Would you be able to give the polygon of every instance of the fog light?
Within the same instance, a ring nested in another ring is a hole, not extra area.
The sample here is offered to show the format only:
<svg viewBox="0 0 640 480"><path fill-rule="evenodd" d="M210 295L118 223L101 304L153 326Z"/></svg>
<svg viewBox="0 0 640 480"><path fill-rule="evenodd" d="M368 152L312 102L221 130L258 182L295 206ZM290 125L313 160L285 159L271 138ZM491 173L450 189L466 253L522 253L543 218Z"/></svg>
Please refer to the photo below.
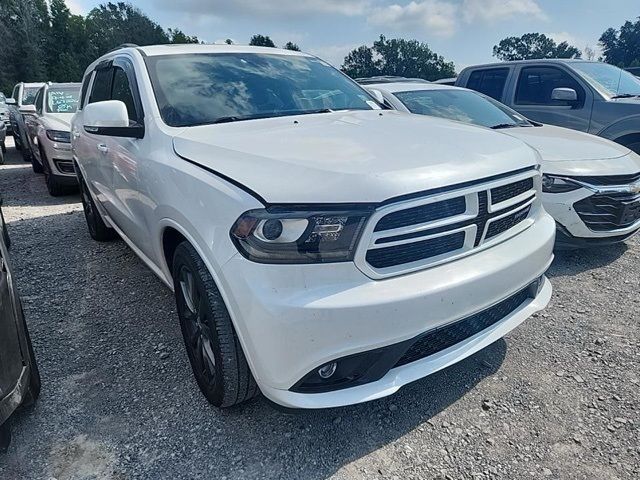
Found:
<svg viewBox="0 0 640 480"><path fill-rule="evenodd" d="M324 366L318 370L318 374L321 378L325 379L329 379L332 375L333 376L336 371L337 367L337 362L333 362Z"/></svg>
<svg viewBox="0 0 640 480"><path fill-rule="evenodd" d="M262 228L262 232L264 237L268 240L276 240L282 234L283 230L283 225L281 221L277 219L270 219L265 222Z"/></svg>

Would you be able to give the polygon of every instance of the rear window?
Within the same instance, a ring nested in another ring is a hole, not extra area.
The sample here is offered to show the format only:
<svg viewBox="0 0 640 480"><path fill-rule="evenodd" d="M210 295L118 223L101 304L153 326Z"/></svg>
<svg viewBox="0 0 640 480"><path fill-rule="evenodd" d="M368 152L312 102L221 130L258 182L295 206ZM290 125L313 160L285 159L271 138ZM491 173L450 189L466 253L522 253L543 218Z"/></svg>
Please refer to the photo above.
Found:
<svg viewBox="0 0 640 480"><path fill-rule="evenodd" d="M467 88L473 89L497 100L501 100L504 90L509 72L509 68L496 68L498 69L477 70L473 71L470 76L468 81Z"/></svg>

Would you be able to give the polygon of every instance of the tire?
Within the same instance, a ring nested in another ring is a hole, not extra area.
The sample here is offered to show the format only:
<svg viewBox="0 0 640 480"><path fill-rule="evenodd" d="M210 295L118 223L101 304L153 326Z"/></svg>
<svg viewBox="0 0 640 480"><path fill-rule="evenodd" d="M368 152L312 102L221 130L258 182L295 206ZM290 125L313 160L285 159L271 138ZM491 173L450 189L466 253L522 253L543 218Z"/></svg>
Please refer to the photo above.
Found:
<svg viewBox="0 0 640 480"><path fill-rule="evenodd" d="M84 213L90 235L96 241L104 242L113 240L117 237L117 233L111 228L106 225L100 215L84 180L79 174L78 176Z"/></svg>
<svg viewBox="0 0 640 480"><path fill-rule="evenodd" d="M5 151L3 147L1 150L0 148L0 165L3 165L5 163L4 156Z"/></svg>
<svg viewBox="0 0 640 480"><path fill-rule="evenodd" d="M10 445L11 439L11 418L8 418L4 423L0 425L0 453L5 453Z"/></svg>
<svg viewBox="0 0 640 480"><path fill-rule="evenodd" d="M8 231L6 223L5 223L3 215L1 209L0 211L0 216L2 216L2 232L1 232L6 248L9 249L11 245L11 240Z"/></svg>
<svg viewBox="0 0 640 480"><path fill-rule="evenodd" d="M14 143L15 149L19 151L22 150L22 146L20 134L18 130L14 129L12 133L12 135L14 139Z"/></svg>
<svg viewBox="0 0 640 480"><path fill-rule="evenodd" d="M43 173L43 168L41 164L36 160L34 155L31 154L30 159L31 160L26 160L25 152L28 150L26 149L27 148L23 149L23 156L25 160L25 161L29 162L30 161L32 165L33 172L39 174Z"/></svg>
<svg viewBox="0 0 640 480"><path fill-rule="evenodd" d="M55 177L51 173L49 163L45 153L41 147L40 150L40 156L42 163L42 167L45 179L45 181L48 191L51 196L56 197L64 195L68 193L70 189L66 185L61 185Z"/></svg>
<svg viewBox="0 0 640 480"><path fill-rule="evenodd" d="M41 169L37 171L38 166L40 168L42 167L39 165L36 167L37 162L34 158L34 156L28 143L26 145L22 143L22 147L21 149L23 160L28 163L32 163L33 168L34 172L38 173L42 173Z"/></svg>
<svg viewBox="0 0 640 480"><path fill-rule="evenodd" d="M6 145L6 141L3 141L0 146L1 148L2 153L6 153L7 150Z"/></svg>
<svg viewBox="0 0 640 480"><path fill-rule="evenodd" d="M24 328L28 350L30 366L31 370L29 380L29 385L27 390L25 393L21 407L24 408L31 408L39 397L41 389L41 379L36 359L27 325L25 320L24 324ZM23 317L24 319L24 312Z"/></svg>
<svg viewBox="0 0 640 480"><path fill-rule="evenodd" d="M173 259L173 272L176 303L185 345L195 378L202 393L212 405L222 408L230 407L246 401L255 396L259 390L247 362L227 309L216 285L206 266L193 247L187 242L183 242L176 249Z"/></svg>

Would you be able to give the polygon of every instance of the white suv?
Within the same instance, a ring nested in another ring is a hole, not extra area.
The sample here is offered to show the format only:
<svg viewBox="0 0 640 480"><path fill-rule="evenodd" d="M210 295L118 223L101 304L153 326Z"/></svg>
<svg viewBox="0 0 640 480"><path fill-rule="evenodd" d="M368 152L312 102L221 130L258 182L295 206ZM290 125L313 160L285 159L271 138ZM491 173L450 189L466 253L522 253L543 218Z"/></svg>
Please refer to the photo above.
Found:
<svg viewBox="0 0 640 480"><path fill-rule="evenodd" d="M243 402L260 390L271 400L287 407L322 408L362 402L390 395L406 384L455 363L499 339L549 302L552 289L544 274L552 259L555 225L540 203L541 178L537 153L520 141L482 128L385 110L365 90L318 58L297 52L241 46L173 46L125 47L105 55L89 67L84 78L80 108L72 123L72 145L90 235L100 241L119 235L175 293L185 345L199 386L211 404L224 407Z"/></svg>

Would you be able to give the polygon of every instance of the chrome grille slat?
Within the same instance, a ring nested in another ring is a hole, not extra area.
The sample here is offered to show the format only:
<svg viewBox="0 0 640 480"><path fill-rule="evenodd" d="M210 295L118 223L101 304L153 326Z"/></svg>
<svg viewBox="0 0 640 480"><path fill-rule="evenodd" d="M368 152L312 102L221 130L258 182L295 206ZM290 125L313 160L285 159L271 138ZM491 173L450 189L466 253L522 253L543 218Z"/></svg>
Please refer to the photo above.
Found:
<svg viewBox="0 0 640 480"><path fill-rule="evenodd" d="M363 236L355 261L366 273L375 278L381 278L413 271L454 259L490 244L498 241L510 231L513 236L533 222L529 218L539 187L539 172L533 170L497 180L482 182L454 191L383 205L373 216Z"/></svg>

